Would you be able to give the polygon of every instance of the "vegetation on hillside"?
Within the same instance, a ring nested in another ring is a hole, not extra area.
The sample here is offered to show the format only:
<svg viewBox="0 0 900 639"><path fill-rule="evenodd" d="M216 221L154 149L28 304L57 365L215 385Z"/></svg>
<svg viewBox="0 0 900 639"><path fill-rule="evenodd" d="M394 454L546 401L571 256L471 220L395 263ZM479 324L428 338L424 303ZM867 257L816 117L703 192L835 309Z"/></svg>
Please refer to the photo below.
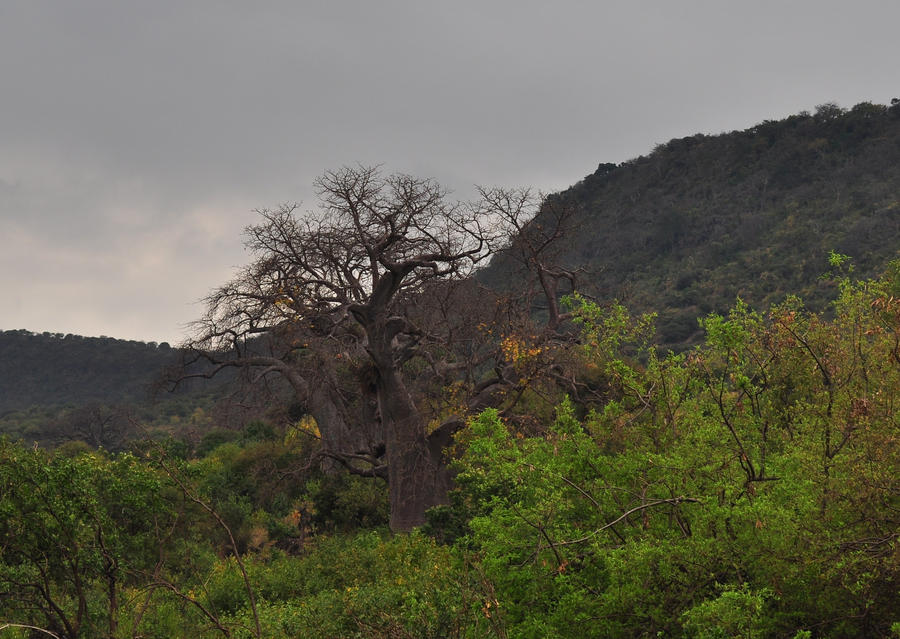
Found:
<svg viewBox="0 0 900 639"><path fill-rule="evenodd" d="M900 214L900 103L890 107L864 102L847 111L831 104L777 121L766 121L749 129L717 135L695 135L658 145L652 153L617 165L605 164L570 189L550 197L551 202L565 201L578 209L573 225L577 230L561 255L563 265L584 269L578 289L604 299L623 299L635 312L658 312L658 341L665 346L682 349L703 337L694 318L712 312L725 313L738 296L757 308L765 308L790 294L801 295L811 309L823 310L834 293L820 278L830 249L854 256L858 274L872 277L897 256ZM515 287L519 277L515 261L499 256L481 278L495 286Z"/></svg>
<svg viewBox="0 0 900 639"><path fill-rule="evenodd" d="M198 438L209 428L212 416L227 422L216 406L227 395L229 378L217 384L185 385L176 393L170 393L162 386L163 372L181 361L182 351L169 345L122 340L106 337L93 338L69 334L35 333L25 330L0 331L0 433L51 448L67 441L81 441L92 447L115 451L125 450L136 440L145 438L149 431Z"/></svg>
<svg viewBox="0 0 900 639"><path fill-rule="evenodd" d="M152 383L161 370L175 361L177 352L166 343L160 344L121 340L108 337L92 338L69 334L35 333L25 330L0 331L0 411L0 415L38 405L62 405L94 402L115 403L142 401L149 395Z"/></svg>

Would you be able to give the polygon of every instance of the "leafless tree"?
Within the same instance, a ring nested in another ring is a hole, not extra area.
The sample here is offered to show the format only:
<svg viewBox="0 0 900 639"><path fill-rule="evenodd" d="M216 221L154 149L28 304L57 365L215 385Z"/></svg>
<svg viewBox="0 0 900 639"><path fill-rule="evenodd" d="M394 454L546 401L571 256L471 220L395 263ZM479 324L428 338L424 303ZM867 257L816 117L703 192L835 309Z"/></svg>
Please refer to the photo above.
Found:
<svg viewBox="0 0 900 639"><path fill-rule="evenodd" d="M299 216L295 205L260 211L262 222L247 228L247 246L255 258L236 278L207 296L207 314L197 325L191 351L213 365L199 374L207 376L227 367L252 368L259 379L273 373L285 378L320 428L324 453L347 465L354 472L387 478L389 486L392 528L403 531L424 522L424 510L445 498L448 482L438 442L444 431L425 432L427 421L408 388L405 366L419 355L433 371L452 368L433 354L434 335L417 321L434 313L424 311L426 304L439 304L440 293L446 300L452 290L437 284L467 278L479 262L490 254L494 231L485 207L449 202L445 191L433 181L402 175L383 176L376 168L357 167L328 172L316 182L322 205L318 212Z"/></svg>
<svg viewBox="0 0 900 639"><path fill-rule="evenodd" d="M515 362L506 361L497 339L530 324L533 295L520 296L519 302L483 290L472 276L476 267L501 247L525 264L549 314L542 340L557 334L567 315L558 308L559 283L574 281L574 273L552 265L571 216L562 203L551 204L525 190L482 189L478 203L449 202L446 191L433 181L404 175L385 176L376 168L356 167L327 172L317 182L320 210L300 215L295 204L259 212L262 221L246 229L246 244L254 259L231 281L206 297L207 310L187 348L194 358L182 377L211 376L227 368L239 368L260 382L274 375L287 380L299 404L316 420L321 436L321 454L345 466L351 472L388 480L393 530L406 530L423 523L426 509L444 501L451 482L443 450L466 415L491 405L523 383ZM464 395L456 407L431 404L452 383Z"/></svg>
<svg viewBox="0 0 900 639"><path fill-rule="evenodd" d="M125 406L109 406L93 402L70 410L48 424L43 434L46 440L57 445L67 441L80 440L94 448L104 448L109 451L116 452L122 450L129 441L137 437L139 431L135 428L130 409Z"/></svg>
<svg viewBox="0 0 900 639"><path fill-rule="evenodd" d="M565 269L560 262L560 256L566 247L564 241L572 235L577 208L560 195L547 198L528 189L482 189L480 191L485 208L504 228L509 244L502 249L502 257L513 261L518 267L518 272L527 285L518 293L531 304L548 314L542 331L548 334L557 333L561 327L571 316L560 308L560 295L574 290L581 269Z"/></svg>

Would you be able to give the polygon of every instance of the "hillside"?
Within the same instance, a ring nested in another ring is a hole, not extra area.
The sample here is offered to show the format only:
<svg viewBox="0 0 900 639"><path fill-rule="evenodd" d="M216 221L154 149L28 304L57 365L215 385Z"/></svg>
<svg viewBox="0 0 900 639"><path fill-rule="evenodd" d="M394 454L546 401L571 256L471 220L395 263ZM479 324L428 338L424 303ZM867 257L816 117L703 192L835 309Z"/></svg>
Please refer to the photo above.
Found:
<svg viewBox="0 0 900 639"><path fill-rule="evenodd" d="M700 134L658 145L652 153L617 165L603 164L573 187L551 197L567 201L579 210L561 260L570 267L587 267L583 288L603 299L618 298L635 311L657 311L660 342L677 349L700 338L697 317L727 310L738 296L761 309L789 294L799 294L811 308L821 309L834 294L820 278L827 270L830 250L852 256L857 275L874 275L899 254L900 236L900 103L892 107L862 103L847 111L831 104L778 121L767 121L746 130L710 136ZM488 284L506 287L520 278L512 261L499 256L481 276Z"/></svg>
<svg viewBox="0 0 900 639"><path fill-rule="evenodd" d="M206 414L223 394L227 376L217 383L182 385L177 393L164 392L160 384L165 370L180 361L180 351L167 345L115 339L108 337L85 337L71 334L35 333L24 330L0 331L0 434L51 445L71 439L78 439L113 450L140 435L135 424L168 428L178 425L205 428L209 419Z"/></svg>
<svg viewBox="0 0 900 639"><path fill-rule="evenodd" d="M177 351L165 343L161 345L103 337L87 337L47 333L32 333L26 330L0 331L0 414L34 405L61 405L94 401L111 403L143 401L147 399L151 385L162 369L176 360Z"/></svg>

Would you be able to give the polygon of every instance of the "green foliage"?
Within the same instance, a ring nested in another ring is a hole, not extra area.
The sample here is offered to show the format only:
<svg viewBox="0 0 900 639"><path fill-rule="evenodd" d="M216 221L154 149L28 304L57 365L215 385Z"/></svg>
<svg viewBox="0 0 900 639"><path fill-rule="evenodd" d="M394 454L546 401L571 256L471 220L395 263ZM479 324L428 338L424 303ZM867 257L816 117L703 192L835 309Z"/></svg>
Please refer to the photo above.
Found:
<svg viewBox="0 0 900 639"><path fill-rule="evenodd" d="M523 437L510 430L496 412L485 412L460 436L466 447L459 463L458 492L453 504L469 524L456 546L474 556L496 600L494 615L509 636L603 637L660 635L717 637L796 636L815 626L817 636L879 636L887 633L898 605L900 504L900 452L896 432L900 379L900 305L890 294L893 279L842 283L833 321L807 311L793 298L761 315L740 300L727 316L711 315L702 321L708 343L685 356L657 358L653 349L644 349L619 307L603 310L588 305L578 312L584 327L582 343L618 389L611 402L581 421L565 401L545 437Z"/></svg>
<svg viewBox="0 0 900 639"><path fill-rule="evenodd" d="M212 430L206 444L225 439L203 457L185 465L184 471L195 479L197 490L228 524L241 550L263 551L273 546L286 550L299 550L312 535L337 532L348 533L361 528L374 528L386 524L388 516L387 492L383 483L342 473L324 473L310 463L307 439L287 435L279 439L271 426L260 421L241 431ZM209 540L224 552L229 552L229 540L220 526L207 522Z"/></svg>
<svg viewBox="0 0 900 639"><path fill-rule="evenodd" d="M111 459L95 453L53 455L0 441L0 609L2 617L48 628L65 637L100 635L105 624L114 624L118 613L117 593L132 580L137 570L148 569L157 559L153 542L159 526L165 526L170 513L160 497L161 482L156 473L127 454Z"/></svg>
<svg viewBox="0 0 900 639"><path fill-rule="evenodd" d="M171 454L172 447L150 445L147 458L94 451L73 441L51 453L0 439L0 618L44 627L62 637L252 637L258 616L263 637L852 637L897 635L900 571L900 307L898 263L880 280L854 280L844 256L834 254L838 296L827 314L811 312L793 297L761 313L740 299L727 314L708 314L700 323L707 341L690 352L660 357L652 343L652 316L633 317L620 305L601 306L576 297L569 303L580 328L578 380L599 390L589 406L562 399L553 416L527 432L495 410L484 411L457 435L457 486L448 505L432 510L426 531L394 536L384 531L387 509L384 483L325 473L310 464L308 440L258 422L215 446L199 460Z"/></svg>
<svg viewBox="0 0 900 639"><path fill-rule="evenodd" d="M723 588L718 597L703 602L684 613L684 628L690 635L699 639L750 639L766 636L767 624L764 616L766 600L772 597L772 591L766 588L758 592L750 591L746 583L739 588L732 586Z"/></svg>
<svg viewBox="0 0 900 639"><path fill-rule="evenodd" d="M314 552L300 559L280 555L250 564L250 571L261 601L260 614L267 637L413 637L433 638L461 636L468 611L461 582L454 579L455 561L449 548L441 548L422 535L387 536L381 533L371 532L349 537L320 537ZM240 579L231 563L216 571L208 585L212 600L236 627L235 637L251 637L250 632L239 630L253 625L246 599L239 586Z"/></svg>
<svg viewBox="0 0 900 639"><path fill-rule="evenodd" d="M206 457L222 444L239 441L241 437L239 432L231 429L221 428L212 428L203 435L200 442L196 448L195 453L196 457L201 458Z"/></svg>
<svg viewBox="0 0 900 639"><path fill-rule="evenodd" d="M834 268L839 269L850 263L850 258L849 256L838 253L833 250L832 249L829 253L828 263Z"/></svg>
<svg viewBox="0 0 900 639"><path fill-rule="evenodd" d="M360 528L375 528L387 525L389 514L388 497L384 484L348 474L324 475L308 481L304 487L305 499L311 506L311 523L318 531L333 532L346 532Z"/></svg>

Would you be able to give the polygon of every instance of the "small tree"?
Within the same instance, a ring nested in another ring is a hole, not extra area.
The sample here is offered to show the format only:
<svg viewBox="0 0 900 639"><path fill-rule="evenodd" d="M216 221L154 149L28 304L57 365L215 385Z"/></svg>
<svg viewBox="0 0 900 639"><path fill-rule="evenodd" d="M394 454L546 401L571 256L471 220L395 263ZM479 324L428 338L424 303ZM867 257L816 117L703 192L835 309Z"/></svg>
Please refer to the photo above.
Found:
<svg viewBox="0 0 900 639"><path fill-rule="evenodd" d="M173 518L167 504L161 499L161 479L129 454L110 460L93 453L71 458L0 441L0 560L0 615L48 629L56 636L72 639L87 636L116 636L122 590L129 583L133 583L137 572L155 564L159 530L165 530Z"/></svg>
<svg viewBox="0 0 900 639"><path fill-rule="evenodd" d="M570 313L563 312L560 306L560 295L574 291L580 269L566 269L561 264L561 257L566 245L564 240L571 237L577 210L574 204L560 194L546 198L527 189L494 189L480 189L485 205L503 227L509 240L502 252L502 259L512 261L517 277L526 283L525 290L520 292L530 307L546 313L544 331L548 336L558 333L564 323L572 317Z"/></svg>

